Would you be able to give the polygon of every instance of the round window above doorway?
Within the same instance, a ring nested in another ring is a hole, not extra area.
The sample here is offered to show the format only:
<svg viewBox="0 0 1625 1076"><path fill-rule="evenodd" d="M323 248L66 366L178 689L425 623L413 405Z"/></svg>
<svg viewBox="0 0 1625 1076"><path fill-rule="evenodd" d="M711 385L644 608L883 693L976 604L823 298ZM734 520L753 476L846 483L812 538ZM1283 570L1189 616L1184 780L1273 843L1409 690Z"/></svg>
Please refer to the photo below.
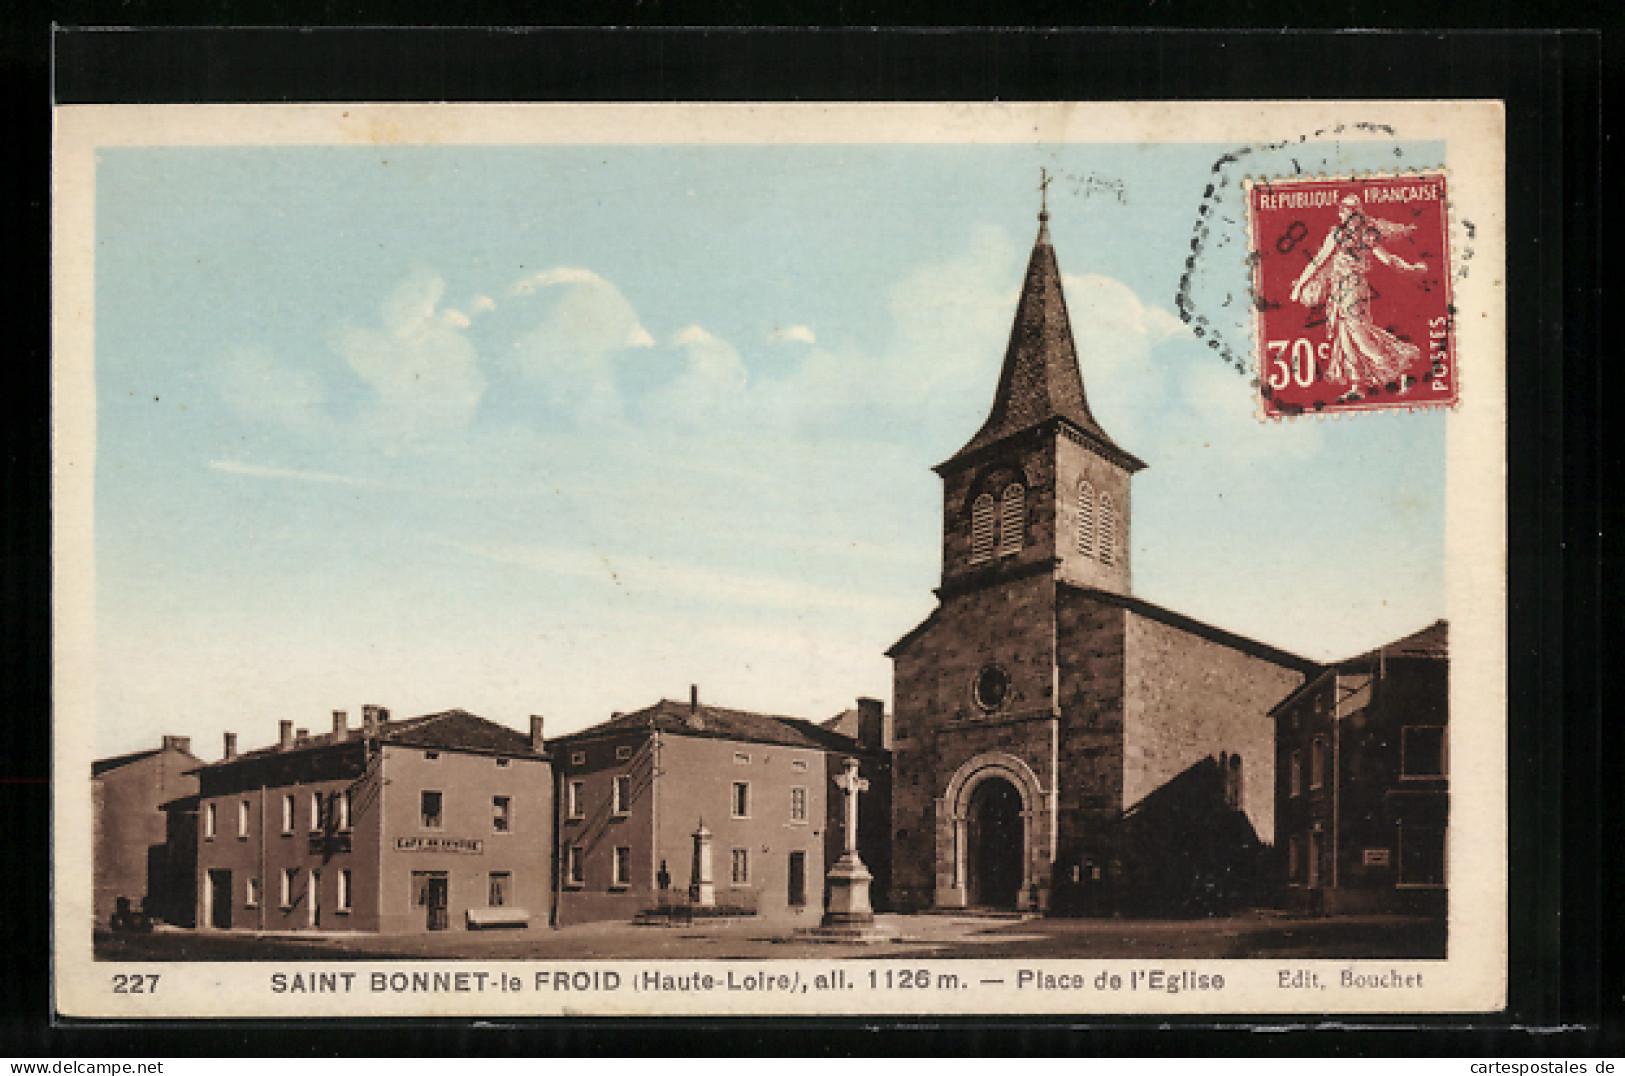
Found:
<svg viewBox="0 0 1625 1076"><path fill-rule="evenodd" d="M1010 680L1008 674L1001 668L995 665L990 665L983 668L977 675L973 683L973 699L977 706L985 712L993 712L1002 708L1008 699L1010 692Z"/></svg>

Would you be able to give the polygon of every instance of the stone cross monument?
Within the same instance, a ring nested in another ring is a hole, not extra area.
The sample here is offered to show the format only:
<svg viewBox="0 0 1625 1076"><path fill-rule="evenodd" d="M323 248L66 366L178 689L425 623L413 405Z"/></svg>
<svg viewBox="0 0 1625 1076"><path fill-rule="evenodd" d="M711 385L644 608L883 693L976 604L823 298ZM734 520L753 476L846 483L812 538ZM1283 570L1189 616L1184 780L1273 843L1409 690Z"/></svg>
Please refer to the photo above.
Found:
<svg viewBox="0 0 1625 1076"><path fill-rule="evenodd" d="M824 928L856 928L860 930L872 927L874 920L869 891L872 877L861 860L858 849L858 795L869 788L869 782L860 776L858 758L845 758L843 772L833 780L845 796L845 830L844 853L829 871L827 877L830 889L829 901L822 922Z"/></svg>
<svg viewBox="0 0 1625 1076"><path fill-rule="evenodd" d="M693 851L691 881L689 892L691 904L704 907L715 905L715 889L712 874L712 834L702 820L693 835Z"/></svg>

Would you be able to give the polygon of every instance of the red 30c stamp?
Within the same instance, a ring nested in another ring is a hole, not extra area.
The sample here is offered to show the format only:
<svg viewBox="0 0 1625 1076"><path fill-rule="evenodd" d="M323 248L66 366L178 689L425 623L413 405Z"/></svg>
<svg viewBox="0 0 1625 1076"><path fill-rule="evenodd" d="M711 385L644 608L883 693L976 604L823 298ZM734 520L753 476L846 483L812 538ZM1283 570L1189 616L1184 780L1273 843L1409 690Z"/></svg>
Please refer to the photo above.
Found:
<svg viewBox="0 0 1625 1076"><path fill-rule="evenodd" d="M1261 415L1272 418L1318 413L1451 406L1458 398L1448 240L1446 175L1435 172L1355 177L1305 177L1247 180L1248 226Z"/></svg>

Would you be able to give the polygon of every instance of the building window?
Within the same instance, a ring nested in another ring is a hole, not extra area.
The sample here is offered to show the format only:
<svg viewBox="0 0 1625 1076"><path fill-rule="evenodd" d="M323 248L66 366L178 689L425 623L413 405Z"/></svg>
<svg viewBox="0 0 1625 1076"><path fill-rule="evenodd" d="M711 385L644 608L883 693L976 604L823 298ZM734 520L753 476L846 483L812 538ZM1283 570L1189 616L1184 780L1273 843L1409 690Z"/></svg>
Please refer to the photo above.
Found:
<svg viewBox="0 0 1625 1076"><path fill-rule="evenodd" d="M246 890L245 905L249 908L256 908L259 903L259 880L256 878L248 878L246 881Z"/></svg>
<svg viewBox="0 0 1625 1076"><path fill-rule="evenodd" d="M971 529L971 553L970 560L972 564L984 562L991 559L996 539L997 526L994 499L991 494L983 493L973 501Z"/></svg>
<svg viewBox="0 0 1625 1076"><path fill-rule="evenodd" d="M294 828L295 798L292 793L284 795L282 802L282 825L281 830L284 835L291 834Z"/></svg>
<svg viewBox="0 0 1625 1076"><path fill-rule="evenodd" d="M299 869L290 867L283 870L281 877L280 906L284 909L290 909L293 905L295 886Z"/></svg>
<svg viewBox="0 0 1625 1076"><path fill-rule="evenodd" d="M1001 668L990 665L981 670L973 683L973 700L980 709L990 713L1000 709L1006 702L1010 689L1010 680L1008 674Z"/></svg>
<svg viewBox="0 0 1625 1076"><path fill-rule="evenodd" d="M1302 856L1301 835L1294 834L1290 838L1288 844L1288 882L1296 883L1300 880L1302 871Z"/></svg>
<svg viewBox="0 0 1625 1076"><path fill-rule="evenodd" d="M493 907L507 907L511 884L511 872L502 871L500 872L490 872L488 876L488 906Z"/></svg>
<svg viewBox="0 0 1625 1076"><path fill-rule="evenodd" d="M571 819L580 819L584 817L584 782L579 780L571 780L567 786L566 807L566 816Z"/></svg>
<svg viewBox="0 0 1625 1076"><path fill-rule="evenodd" d="M1447 774L1446 753L1446 729L1442 726L1406 726L1401 728L1401 776L1405 778L1443 778Z"/></svg>
<svg viewBox="0 0 1625 1076"><path fill-rule="evenodd" d="M438 761L440 757L440 753L437 751L426 751L424 757L428 761Z"/></svg>
<svg viewBox="0 0 1625 1076"><path fill-rule="evenodd" d="M629 813L631 800L631 780L630 775L615 775L612 788L612 812L617 815L625 815Z"/></svg>
<svg viewBox="0 0 1625 1076"><path fill-rule="evenodd" d="M353 792L347 789L337 796L336 805L338 812L338 830L347 831L351 829L351 816L353 801Z"/></svg>
<svg viewBox="0 0 1625 1076"><path fill-rule="evenodd" d="M509 766L510 760L506 757L497 757L495 761L496 766L500 768L505 768Z"/></svg>
<svg viewBox="0 0 1625 1076"><path fill-rule="evenodd" d="M750 881L749 858L749 849L736 848L731 851L731 884L738 886L748 885Z"/></svg>
<svg viewBox="0 0 1625 1076"><path fill-rule="evenodd" d="M795 772L807 772L808 766L807 761L798 759L791 762L791 769Z"/></svg>
<svg viewBox="0 0 1625 1076"><path fill-rule="evenodd" d="M743 781L732 782L731 806L731 814L733 818L743 819L750 817L750 783Z"/></svg>
<svg viewBox="0 0 1625 1076"><path fill-rule="evenodd" d="M495 832L505 833L510 831L511 814L511 797L504 795L492 796L493 821L492 825Z"/></svg>
<svg viewBox="0 0 1625 1076"><path fill-rule="evenodd" d="M204 839L213 840L217 831L217 805L213 803L208 803L204 813Z"/></svg>
<svg viewBox="0 0 1625 1076"><path fill-rule="evenodd" d="M793 851L789 854L787 868L787 903L792 907L802 907L807 903L806 866L806 851Z"/></svg>
<svg viewBox="0 0 1625 1076"><path fill-rule="evenodd" d="M440 791L426 791L421 791L421 826L425 828L438 829L443 827L443 797Z"/></svg>
<svg viewBox="0 0 1625 1076"><path fill-rule="evenodd" d="M1302 765L1301 750L1293 749L1290 754L1289 765L1289 796L1300 796L1302 789Z"/></svg>
<svg viewBox="0 0 1625 1076"><path fill-rule="evenodd" d="M736 765L748 765L751 761L751 755L747 752L734 752L733 756L733 760Z"/></svg>
<svg viewBox="0 0 1625 1076"><path fill-rule="evenodd" d="M245 800L239 803L238 812L238 839L246 840L249 835L251 805L249 801Z"/></svg>
<svg viewBox="0 0 1625 1076"><path fill-rule="evenodd" d="M1085 479L1079 481L1077 501L1078 522L1077 527L1077 548L1079 553L1091 557L1096 556L1095 499L1095 490L1092 484Z"/></svg>
<svg viewBox="0 0 1625 1076"><path fill-rule="evenodd" d="M1226 806L1233 809L1240 809L1242 803L1243 783L1242 757L1238 754L1233 754L1229 756L1224 776L1225 782L1224 790Z"/></svg>
<svg viewBox="0 0 1625 1076"><path fill-rule="evenodd" d="M629 745L620 745L616 747L615 756L618 761L625 761L631 759L633 752L633 748Z"/></svg>
<svg viewBox="0 0 1625 1076"><path fill-rule="evenodd" d="M1097 524L1097 537L1098 557L1102 564L1111 565L1117 560L1117 539L1116 510L1113 496L1109 492L1101 494Z"/></svg>
<svg viewBox="0 0 1625 1076"><path fill-rule="evenodd" d="M569 845L566 851L566 880L568 885L579 887L584 885L585 879L585 869L583 849L578 845Z"/></svg>
<svg viewBox="0 0 1625 1076"><path fill-rule="evenodd" d="M570 756L570 764L573 766L584 766L586 763L586 753L583 751L573 751Z"/></svg>
<svg viewBox="0 0 1625 1076"><path fill-rule="evenodd" d="M321 792L312 792L310 796L310 832L320 832L323 828L323 798Z"/></svg>
<svg viewBox="0 0 1625 1076"><path fill-rule="evenodd" d="M1310 785L1312 789L1322 787L1325 782L1327 759L1327 746L1325 738L1316 736L1312 743Z"/></svg>
<svg viewBox="0 0 1625 1076"><path fill-rule="evenodd" d="M1446 831L1440 827L1418 826L1401 823L1399 827L1399 870L1397 884L1403 887L1443 887L1446 881Z"/></svg>
<svg viewBox="0 0 1625 1076"><path fill-rule="evenodd" d="M341 869L338 876L337 907L338 912L350 912L353 907L353 874L351 869Z"/></svg>
<svg viewBox="0 0 1625 1076"><path fill-rule="evenodd" d="M804 822L808 821L807 789L803 787L792 787L790 791L790 817L793 822Z"/></svg>
<svg viewBox="0 0 1625 1076"><path fill-rule="evenodd" d="M1002 557L1020 552L1024 539L1025 509L1025 494L1024 487L1018 483L1012 483L1004 488L1001 498L1001 514L999 552Z"/></svg>
<svg viewBox="0 0 1625 1076"><path fill-rule="evenodd" d="M624 888L630 886L631 864L631 848L627 846L618 846L614 848L612 886L619 888Z"/></svg>

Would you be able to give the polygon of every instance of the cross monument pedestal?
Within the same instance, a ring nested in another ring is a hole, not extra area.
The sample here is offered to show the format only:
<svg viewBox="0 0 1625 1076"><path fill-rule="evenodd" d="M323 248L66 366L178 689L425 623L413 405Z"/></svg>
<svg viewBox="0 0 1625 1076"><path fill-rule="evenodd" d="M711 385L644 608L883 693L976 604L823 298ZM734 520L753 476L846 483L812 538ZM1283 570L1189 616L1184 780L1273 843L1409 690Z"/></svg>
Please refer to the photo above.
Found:
<svg viewBox="0 0 1625 1076"><path fill-rule="evenodd" d="M858 758L846 758L843 772L833 780L845 795L844 852L827 873L829 897L820 927L803 933L810 939L836 942L875 942L884 940L890 935L877 928L870 898L872 876L863 863L857 847L858 827L858 795L869 788L869 782L860 776Z"/></svg>

